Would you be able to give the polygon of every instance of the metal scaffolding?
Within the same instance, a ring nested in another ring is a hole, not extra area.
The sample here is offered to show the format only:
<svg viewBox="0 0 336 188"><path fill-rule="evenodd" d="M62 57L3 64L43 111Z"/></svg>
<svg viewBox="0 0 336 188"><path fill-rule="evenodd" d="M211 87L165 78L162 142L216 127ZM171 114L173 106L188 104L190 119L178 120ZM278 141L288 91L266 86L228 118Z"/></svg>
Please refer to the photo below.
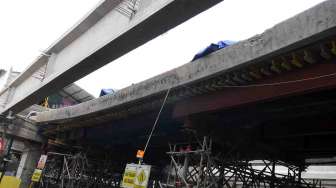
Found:
<svg viewBox="0 0 336 188"><path fill-rule="evenodd" d="M39 188L107 188L120 187L121 178L121 174L114 173L114 167L110 159L106 158L106 160L100 161L96 161L93 159L88 159L87 155L82 152L72 155L57 153L50 152L48 155L48 159L39 184Z"/></svg>
<svg viewBox="0 0 336 188"><path fill-rule="evenodd" d="M307 182L301 178L301 172L305 169L288 164L278 160L249 160L240 158L237 156L233 156L228 153L218 154L215 157L212 152L212 140L208 137L204 137L203 142L198 144L198 146L191 144L172 145L167 153L170 157L171 163L170 171L167 178L167 183L162 185L166 187L201 187L208 188L217 187L234 188L241 187L246 188L253 187L263 187L267 188L282 187L321 187L321 181L315 180L312 182ZM287 173L279 172L278 173L277 168L286 169Z"/></svg>

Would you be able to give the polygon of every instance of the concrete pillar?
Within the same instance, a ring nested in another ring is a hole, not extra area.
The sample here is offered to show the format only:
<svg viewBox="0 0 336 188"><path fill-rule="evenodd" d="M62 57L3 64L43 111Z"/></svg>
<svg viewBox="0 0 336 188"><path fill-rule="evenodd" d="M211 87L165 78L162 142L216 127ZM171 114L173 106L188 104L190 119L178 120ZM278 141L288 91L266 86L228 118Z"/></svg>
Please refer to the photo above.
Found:
<svg viewBox="0 0 336 188"><path fill-rule="evenodd" d="M22 154L16 177L21 179L22 182L20 188L27 188L31 182L31 180L30 182L34 169L35 169L41 154L41 146L40 144L32 143L25 143L26 147Z"/></svg>
<svg viewBox="0 0 336 188"><path fill-rule="evenodd" d="M17 170L16 176L17 178L21 178L21 176L23 172L24 167L28 156L28 152L23 152L21 156L21 158L18 169Z"/></svg>

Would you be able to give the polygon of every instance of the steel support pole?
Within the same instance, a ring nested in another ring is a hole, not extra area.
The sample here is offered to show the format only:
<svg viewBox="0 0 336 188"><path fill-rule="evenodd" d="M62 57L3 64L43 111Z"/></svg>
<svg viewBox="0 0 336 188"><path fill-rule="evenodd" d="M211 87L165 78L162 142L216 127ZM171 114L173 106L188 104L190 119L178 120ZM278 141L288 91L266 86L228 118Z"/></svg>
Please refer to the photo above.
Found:
<svg viewBox="0 0 336 188"><path fill-rule="evenodd" d="M276 179L275 174L275 162L274 160L272 166L271 179L270 188L275 188L275 177Z"/></svg>

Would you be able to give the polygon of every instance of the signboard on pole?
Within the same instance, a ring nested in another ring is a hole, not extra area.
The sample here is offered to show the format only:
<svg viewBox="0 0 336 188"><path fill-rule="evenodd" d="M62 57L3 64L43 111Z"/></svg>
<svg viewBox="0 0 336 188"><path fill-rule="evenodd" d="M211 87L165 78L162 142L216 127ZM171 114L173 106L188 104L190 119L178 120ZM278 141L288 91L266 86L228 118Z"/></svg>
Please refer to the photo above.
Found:
<svg viewBox="0 0 336 188"><path fill-rule="evenodd" d="M126 188L147 188L149 180L151 167L150 165L129 164L128 165L127 163L125 170L123 178L121 187Z"/></svg>
<svg viewBox="0 0 336 188"><path fill-rule="evenodd" d="M33 175L31 179L32 182L39 182L42 175L42 170L38 169L35 169Z"/></svg>
<svg viewBox="0 0 336 188"><path fill-rule="evenodd" d="M38 162L37 168L35 169L31 179L32 182L39 182L41 178L43 170L45 167L48 156L46 155L41 155L41 156Z"/></svg>
<svg viewBox="0 0 336 188"><path fill-rule="evenodd" d="M49 156L45 155L41 155L41 156L38 162L37 169L39 169L43 170L46 164L47 158Z"/></svg>

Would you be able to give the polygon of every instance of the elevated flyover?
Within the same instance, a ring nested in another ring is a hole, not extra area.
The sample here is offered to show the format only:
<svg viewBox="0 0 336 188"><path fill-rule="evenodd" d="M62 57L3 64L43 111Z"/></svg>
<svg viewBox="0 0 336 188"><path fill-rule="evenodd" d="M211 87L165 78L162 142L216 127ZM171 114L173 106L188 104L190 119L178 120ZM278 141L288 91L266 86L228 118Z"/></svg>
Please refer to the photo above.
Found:
<svg viewBox="0 0 336 188"><path fill-rule="evenodd" d="M183 22L216 4L222 0L200 0L196 1L192 0L104 0L98 5L79 22L44 52L6 88L0 92L0 113L11 111L15 113L19 112L32 105L40 101L45 97L63 88L108 63L112 61Z"/></svg>
<svg viewBox="0 0 336 188"><path fill-rule="evenodd" d="M156 114L162 104L165 95L169 92L167 103L161 116L159 129L155 137L156 147L166 151L166 143L173 140L182 140L186 137L179 131L185 127L192 127L198 130L200 134L211 134L218 138L221 146L234 145L244 138L254 146L245 146L247 156L257 154L251 158L261 159L264 155L279 156L284 160L293 161L302 164L305 159L319 157L332 157L335 153L333 146L336 130L332 125L334 121L333 116L336 110L334 94L336 83L336 47L335 39L336 20L336 1L326 1L267 30L261 34L218 51L205 57L121 90L114 94L105 96L70 107L40 113L36 116L36 120L45 134L55 138L60 137L74 141L96 141L105 145L111 144L117 148L125 148L131 157L134 150L141 148L155 119ZM164 155L163 151L151 153L156 156Z"/></svg>
<svg viewBox="0 0 336 188"><path fill-rule="evenodd" d="M135 162L135 151L143 149L164 99L168 93L168 98L161 113L158 124L145 155L145 162L163 169L170 163L169 157L177 157L181 163L177 166L184 166L188 158L193 169L202 169L204 161L198 162L204 157L191 154L190 150L210 152L213 156L205 169L214 168L214 178L220 187L231 178L229 177L218 178L228 173L240 178L246 185L258 182L269 182L269 187L278 187L285 182L294 187L304 187L301 174L309 165L335 164L336 150L334 146L336 139L336 63L336 2L330 0L316 6L267 30L261 34L218 51L205 57L121 90L114 94L105 96L70 107L39 113L35 118L42 132L50 138L63 141L70 147L83 148L96 160L105 160L100 156L108 156L108 160L113 162L113 171L122 174L126 163ZM265 168L259 171L249 168L256 160L265 163ZM275 171L276 166L286 166L286 174L280 177ZM200 139L205 138L203 143L207 144L207 138L211 138L210 151L203 149ZM157 180L161 181L165 170L161 170ZM172 151L173 145L178 147ZM319 187L310 185L306 187Z"/></svg>
<svg viewBox="0 0 336 188"><path fill-rule="evenodd" d="M274 92L259 92L254 99L242 94L236 95L236 98L241 98L239 104L254 102L312 91L334 86L334 80L335 66L329 63L334 59L336 48L335 44L336 14L334 10L336 2L332 1L327 1L279 24L261 34L223 49L196 61L188 63L182 66L152 78L125 88L112 95L105 96L70 107L41 113L37 117L38 123L61 122L72 122L78 119L90 121L97 121L91 118L103 119L100 117L112 118L132 113L141 113L142 107L159 105L167 90L171 89L169 97L169 103L177 104L175 111L175 116L185 116L189 113L197 113L202 112L201 108L183 109L177 102L181 100L181 104L185 104L189 98L199 95L206 97L212 93L223 90L224 93L238 93L238 90L249 90L259 88L254 84L266 84L262 89L270 89ZM276 88L271 87L273 82L280 83ZM214 106L205 111L215 110ZM232 103L227 106L236 105ZM296 83L305 83L300 85Z"/></svg>

